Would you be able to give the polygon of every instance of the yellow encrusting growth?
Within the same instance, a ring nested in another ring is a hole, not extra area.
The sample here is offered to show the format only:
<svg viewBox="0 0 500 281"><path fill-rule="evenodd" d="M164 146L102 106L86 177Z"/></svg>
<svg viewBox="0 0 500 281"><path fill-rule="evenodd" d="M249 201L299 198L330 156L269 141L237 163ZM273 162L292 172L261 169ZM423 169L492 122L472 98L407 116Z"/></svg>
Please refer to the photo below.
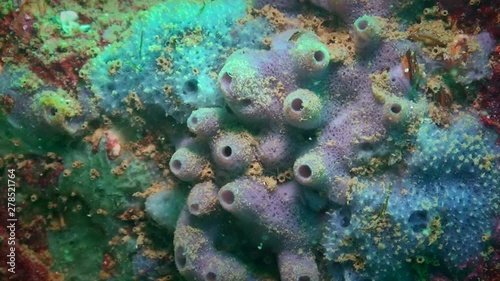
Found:
<svg viewBox="0 0 500 281"><path fill-rule="evenodd" d="M63 90L59 88L56 92L48 90L43 91L35 96L34 101L32 106L35 111L45 111L44 116L50 121L59 124L70 118L82 115L82 108L80 102Z"/></svg>

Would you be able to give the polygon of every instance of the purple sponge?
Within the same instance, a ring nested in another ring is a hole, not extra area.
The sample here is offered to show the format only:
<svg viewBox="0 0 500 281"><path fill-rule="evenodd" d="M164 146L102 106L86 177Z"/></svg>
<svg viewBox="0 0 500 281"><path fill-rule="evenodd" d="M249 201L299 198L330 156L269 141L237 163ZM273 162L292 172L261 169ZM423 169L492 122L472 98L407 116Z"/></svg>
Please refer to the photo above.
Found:
<svg viewBox="0 0 500 281"><path fill-rule="evenodd" d="M293 168L294 174L295 179L301 184L316 189L326 191L331 184L332 180L327 170L324 158L325 156L324 152L320 149L316 149L303 155L296 160Z"/></svg>
<svg viewBox="0 0 500 281"><path fill-rule="evenodd" d="M329 64L330 58L329 52L327 48L314 33L303 31L295 31L294 36L296 36L289 39L294 43L293 48L291 51L292 58L295 65L295 70L300 76L314 74L318 72L321 72L327 68Z"/></svg>
<svg viewBox="0 0 500 281"><path fill-rule="evenodd" d="M213 140L211 144L212 158L216 165L218 167L223 169L237 172L242 170L247 167L254 158L254 149L255 141L252 136L246 133L237 133L229 131L224 131L217 138Z"/></svg>
<svg viewBox="0 0 500 281"><path fill-rule="evenodd" d="M224 209L249 226L249 230L254 231L253 236L266 246L270 247L278 256L282 280L319 280L319 273L313 255L308 253L312 246L312 241L315 240L317 219L300 203L301 198L299 186L293 181L277 187L276 191L269 191L265 184L249 178L242 178L227 184L219 190L219 202ZM292 260L294 266L290 267Z"/></svg>
<svg viewBox="0 0 500 281"><path fill-rule="evenodd" d="M212 218L204 218L205 222L199 220L184 209L179 218L174 235L175 256L174 254L176 267L186 280L199 281L234 280L248 281L257 279L246 267L240 260L230 254L223 252L217 250L214 245L215 236L219 233L220 224Z"/></svg>
<svg viewBox="0 0 500 281"><path fill-rule="evenodd" d="M187 199L187 204L189 211L191 214L199 217L207 215L215 211L218 203L217 198L217 194L218 190L216 186L211 182L204 182L195 185L191 190Z"/></svg>
<svg viewBox="0 0 500 281"><path fill-rule="evenodd" d="M264 136L262 136L259 140L257 151L257 156L259 160L263 165L267 169L274 170L284 168L289 166L291 161L293 161L293 157L297 148L296 145L289 136L289 134L285 133L281 130L267 132Z"/></svg>
<svg viewBox="0 0 500 281"><path fill-rule="evenodd" d="M283 111L286 122L293 126L304 129L313 129L319 127L322 123L322 116L323 110L322 101L314 92L304 89L298 89L288 95L285 99L283 107Z"/></svg>
<svg viewBox="0 0 500 281"><path fill-rule="evenodd" d="M309 83L312 77L318 77L326 73L330 60L330 56L327 48L314 33L301 30L289 30L277 35L272 42L271 50L263 51L243 49L235 52L227 59L226 63L219 73L219 83L221 90L228 105L237 116L243 121L251 123L283 123L282 111L283 107L283 98L297 89L299 83Z"/></svg>
<svg viewBox="0 0 500 281"><path fill-rule="evenodd" d="M306 223L304 210L297 204L300 194L298 184L291 183L278 187L275 192L269 191L264 183L248 178L241 178L223 186L219 191L219 200L223 208L244 222L256 224L260 226L254 229L261 229L268 234L270 240L274 240L273 247L279 248L283 248L286 244L296 242L300 244L307 244L307 239L308 235L301 222Z"/></svg>
<svg viewBox="0 0 500 281"><path fill-rule="evenodd" d="M319 275L317 265L315 260L315 256L311 252L291 251L282 251L278 256L278 264L280 271L281 280L306 281L319 281Z"/></svg>
<svg viewBox="0 0 500 281"><path fill-rule="evenodd" d="M187 125L189 130L193 133L203 138L213 137L221 128L225 121L227 117L227 113L224 109L220 108L201 108L192 112L190 116L187 121Z"/></svg>
<svg viewBox="0 0 500 281"><path fill-rule="evenodd" d="M201 154L198 150L191 147L182 147L175 152L172 156L169 163L170 170L175 176L183 181L191 182L195 182L201 180L202 176L202 172L204 168L208 167L209 163L208 159Z"/></svg>
<svg viewBox="0 0 500 281"><path fill-rule="evenodd" d="M277 95L278 91L278 81L283 85L293 85L293 79L289 78L291 72L287 72L285 67L276 67L275 61L288 61L288 54L284 51L279 53L244 49L235 52L227 59L226 63L219 74L219 83L221 90L228 105L234 113L244 121L251 122L267 123L271 120L280 120L281 103Z"/></svg>

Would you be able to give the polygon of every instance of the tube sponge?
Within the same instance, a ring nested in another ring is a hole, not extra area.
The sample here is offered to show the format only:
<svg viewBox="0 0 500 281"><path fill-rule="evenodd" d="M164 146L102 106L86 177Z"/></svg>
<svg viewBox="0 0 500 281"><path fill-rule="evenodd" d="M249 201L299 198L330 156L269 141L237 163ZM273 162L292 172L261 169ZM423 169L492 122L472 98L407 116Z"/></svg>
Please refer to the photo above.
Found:
<svg viewBox="0 0 500 281"><path fill-rule="evenodd" d="M176 236L175 260L176 266L180 273L189 280L195 280L214 281L222 277L222 280L247 280L247 273L245 267L235 258L223 253L219 253L210 245L205 233L198 229L187 227L183 227L176 230Z"/></svg>
<svg viewBox="0 0 500 281"><path fill-rule="evenodd" d="M227 114L224 109L220 108L201 108L192 112L190 116L187 121L187 126L190 131L198 136L205 137L211 137L215 135L220 128L225 119Z"/></svg>
<svg viewBox="0 0 500 281"><path fill-rule="evenodd" d="M319 127L322 122L322 110L323 108L321 99L311 91L304 89L298 89L287 96L284 102L283 111L286 121L293 126L304 129L313 129Z"/></svg>
<svg viewBox="0 0 500 281"><path fill-rule="evenodd" d="M265 168L270 169L282 168L287 166L292 162L289 162L293 160L294 152L296 149L295 145L292 141L288 135L279 131L277 132L270 132L264 136L259 140L259 145L257 149L257 156L259 160Z"/></svg>
<svg viewBox="0 0 500 281"><path fill-rule="evenodd" d="M362 48L372 44L372 43L380 38L383 29L380 21L376 18L368 15L364 15L356 20L353 25L354 29L354 35L356 46Z"/></svg>
<svg viewBox="0 0 500 281"><path fill-rule="evenodd" d="M257 67L252 62L251 58L261 54L261 52L250 50L238 50L232 54L227 60L225 64L221 70L218 77L219 86L225 97L233 97L238 90L239 83L249 80L258 75L258 71Z"/></svg>
<svg viewBox="0 0 500 281"><path fill-rule="evenodd" d="M188 207L191 214L197 216L203 216L209 214L215 210L218 202L217 200L218 192L217 187L211 182L204 182L195 185L191 190L188 197L187 202Z"/></svg>
<svg viewBox="0 0 500 281"><path fill-rule="evenodd" d="M301 198L299 185L293 181L280 186L274 191L269 191L264 183L248 178L240 178L223 186L219 192L219 200L222 207L241 221L249 225L249 229L256 232L251 234L257 239L269 246L278 256L281 276L281 280L320 280L314 257L309 251L318 234L315 227L317 222L313 213L308 211L300 202Z"/></svg>
<svg viewBox="0 0 500 281"><path fill-rule="evenodd" d="M297 201L301 200L299 186L294 181L280 186L274 191L269 191L265 184L256 180L249 178L240 178L223 186L219 191L219 202L224 209L242 221L248 224L256 224L252 229L258 232L257 235L267 236L266 240L273 249L278 252L285 248L303 246L307 248L311 242L314 231L312 231L315 220L310 213Z"/></svg>
<svg viewBox="0 0 500 281"><path fill-rule="evenodd" d="M207 159L198 152L191 148L186 147L182 147L173 154L169 163L170 171L178 178L184 181L191 182L199 181L202 177L202 173L204 168L208 167L209 163L208 159Z"/></svg>
<svg viewBox="0 0 500 281"><path fill-rule="evenodd" d="M281 252L278 256L278 265L280 269L280 274L281 280L306 281L319 281L319 273L315 259L313 253L300 251L296 251L285 251Z"/></svg>
<svg viewBox="0 0 500 281"><path fill-rule="evenodd" d="M422 116L425 109L425 104L417 103L412 102L402 98L393 96L391 97L387 97L384 104L383 114L383 118L385 125L391 128L398 129L406 129L412 122L417 120Z"/></svg>
<svg viewBox="0 0 500 281"><path fill-rule="evenodd" d="M262 219L262 210L254 209L253 205L260 204L264 205L270 201L268 193L263 185L256 181L248 179L241 179L229 183L223 186L219 191L219 200L221 205L225 210L234 215L241 218L245 221L251 220L252 216L258 220Z"/></svg>
<svg viewBox="0 0 500 281"><path fill-rule="evenodd" d="M244 49L235 52L227 59L226 63L220 72L218 80L220 88L228 105L236 115L250 121L268 121L273 112L269 105L273 102L269 90L269 84L257 65L256 59L260 58L266 53L262 51L248 50Z"/></svg>
<svg viewBox="0 0 500 281"><path fill-rule="evenodd" d="M300 184L320 190L326 190L331 183L331 179L327 173L324 158L324 153L317 151L312 151L305 154L299 158L295 161L293 169L295 178Z"/></svg>
<svg viewBox="0 0 500 281"><path fill-rule="evenodd" d="M296 73L305 75L319 72L326 69L329 65L330 57L327 47L323 44L315 34L311 32L298 31L288 40L295 41L295 48L291 52L295 67Z"/></svg>
<svg viewBox="0 0 500 281"><path fill-rule="evenodd" d="M247 167L254 157L254 148L253 150L254 141L252 137L245 133L239 133L224 131L218 138L214 139L211 145L212 157L217 166L225 170L237 171L238 172Z"/></svg>
<svg viewBox="0 0 500 281"><path fill-rule="evenodd" d="M408 110L407 106L405 102L400 102L403 100L397 101L399 100L394 100L394 101L385 103L384 108L384 119L387 123L394 124L400 124L405 122L408 118Z"/></svg>
<svg viewBox="0 0 500 281"><path fill-rule="evenodd" d="M188 280L205 281L228 280L233 281L256 280L256 277L251 274L243 263L235 257L231 255L217 250L214 245L214 234L218 232L219 223L213 220L201 222L195 217L191 215L185 208L180 215L174 235L174 258L176 266L180 273Z"/></svg>

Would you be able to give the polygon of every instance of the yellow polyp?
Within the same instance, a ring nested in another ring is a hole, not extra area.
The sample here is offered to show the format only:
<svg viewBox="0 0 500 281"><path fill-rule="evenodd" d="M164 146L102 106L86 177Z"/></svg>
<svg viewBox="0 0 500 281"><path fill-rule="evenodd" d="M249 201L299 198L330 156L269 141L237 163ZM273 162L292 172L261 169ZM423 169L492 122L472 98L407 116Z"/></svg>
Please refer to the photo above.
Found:
<svg viewBox="0 0 500 281"><path fill-rule="evenodd" d="M57 92L47 90L42 92L34 97L34 101L32 107L36 110L45 111L45 114L50 122L61 124L68 118L74 117L80 115L82 111L81 105L78 101L60 88Z"/></svg>
<svg viewBox="0 0 500 281"><path fill-rule="evenodd" d="M372 87L373 96L374 96L376 100L382 103L385 103L386 99L387 96L385 92L377 87Z"/></svg>

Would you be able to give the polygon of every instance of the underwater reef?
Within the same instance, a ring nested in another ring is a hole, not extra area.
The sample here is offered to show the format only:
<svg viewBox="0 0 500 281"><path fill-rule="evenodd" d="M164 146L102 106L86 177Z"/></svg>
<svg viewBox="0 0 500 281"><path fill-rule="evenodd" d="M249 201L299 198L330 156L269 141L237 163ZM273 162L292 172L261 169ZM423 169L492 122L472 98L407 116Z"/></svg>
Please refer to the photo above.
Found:
<svg viewBox="0 0 500 281"><path fill-rule="evenodd" d="M16 218L16 230L0 226L0 280L219 281L411 281L500 280L500 2L493 0L163 0L74 0L64 1L27 0L0 2L0 222ZM15 273L11 266L9 252L15 252Z"/></svg>

